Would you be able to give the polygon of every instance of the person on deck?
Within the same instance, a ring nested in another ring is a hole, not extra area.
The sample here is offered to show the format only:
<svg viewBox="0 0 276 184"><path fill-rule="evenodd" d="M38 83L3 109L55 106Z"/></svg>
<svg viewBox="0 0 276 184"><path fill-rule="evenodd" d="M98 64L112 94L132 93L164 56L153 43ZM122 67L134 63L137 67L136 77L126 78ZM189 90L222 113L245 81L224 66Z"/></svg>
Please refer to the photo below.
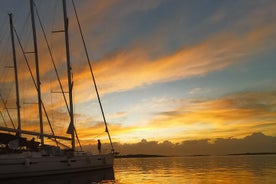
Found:
<svg viewBox="0 0 276 184"><path fill-rule="evenodd" d="M99 154L101 154L101 143L99 138L98 140L98 146L97 144L98 148Z"/></svg>

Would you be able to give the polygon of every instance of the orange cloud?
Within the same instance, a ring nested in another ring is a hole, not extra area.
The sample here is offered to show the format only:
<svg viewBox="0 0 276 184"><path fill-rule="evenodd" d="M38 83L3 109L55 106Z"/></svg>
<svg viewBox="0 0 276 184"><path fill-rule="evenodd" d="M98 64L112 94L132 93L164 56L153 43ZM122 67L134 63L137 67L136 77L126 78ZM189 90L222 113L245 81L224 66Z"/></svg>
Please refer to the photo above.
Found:
<svg viewBox="0 0 276 184"><path fill-rule="evenodd" d="M153 119L147 122L143 122L138 123L134 126L124 126L117 124L110 124L109 127L113 140L120 142L134 142L142 139L163 141L168 139L174 142L179 142L190 139L208 139L235 137L243 137L254 132L263 132L269 135L275 135L275 113L273 110L276 106L275 98L276 92L245 92L225 96L218 99L210 100L183 100L183 104L173 111L165 112L156 115ZM100 123L95 126L85 127L80 126L79 135L85 143L89 143L89 141L100 138L107 141L107 137L104 131L103 123ZM102 131L102 135L98 133Z"/></svg>
<svg viewBox="0 0 276 184"><path fill-rule="evenodd" d="M94 69L96 78L102 93L111 93L117 91L122 91L156 83L171 81L197 76L201 76L214 71L223 69L231 65L240 63L244 57L248 57L265 48L265 44L272 38L275 37L275 26L269 26L257 29L250 32L245 36L242 37L228 33L218 34L203 41L193 46L185 47L174 53L158 58L152 59L150 56L151 49L146 46L138 45L125 49L117 53L115 53L94 64ZM87 96L93 97L91 95L87 95L87 82L90 81L90 75L86 69L80 75L75 77L76 81L81 79L82 83L77 84L80 90L79 92L87 101Z"/></svg>
<svg viewBox="0 0 276 184"><path fill-rule="evenodd" d="M154 129L166 129L174 127L178 127L181 131L176 135L171 131L173 137L178 137L178 139L196 138L207 138L205 137L211 138L232 136L241 137L253 132L262 131L270 135L275 135L274 126L276 126L275 121L276 114L273 110L276 106L275 98L276 94L275 92L249 92L245 93L239 93L223 97L215 100L193 101L180 107L174 111L168 112L160 113L159 117L151 121L148 126L152 127Z"/></svg>

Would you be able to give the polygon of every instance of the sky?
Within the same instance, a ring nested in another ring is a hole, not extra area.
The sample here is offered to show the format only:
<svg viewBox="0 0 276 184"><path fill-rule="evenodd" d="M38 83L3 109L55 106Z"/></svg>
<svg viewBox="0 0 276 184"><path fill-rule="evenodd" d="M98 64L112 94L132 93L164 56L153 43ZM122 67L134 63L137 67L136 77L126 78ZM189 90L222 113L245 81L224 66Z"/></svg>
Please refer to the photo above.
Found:
<svg viewBox="0 0 276 184"><path fill-rule="evenodd" d="M276 137L276 40L276 2L272 0L247 0L243 1L211 0L135 0L131 1L125 0L104 1L96 0L80 0L75 2L91 62L92 64L112 140L119 144L139 144L141 140L158 144L169 142L176 145L188 141L208 140L207 142L223 139L243 139L255 133L270 137ZM99 137L104 144L108 142L100 111L72 6L71 1L68 1L69 32L74 88L73 96L74 100L75 123L81 142L85 145L94 144ZM21 40L24 52L33 51L32 36L28 0L2 0L0 8L0 64L0 92L9 108L15 108L15 89L13 71L6 66L12 66L8 13L13 13L14 26ZM65 134L69 119L47 49L36 14L36 22L39 45L38 51L39 55L42 97L56 134ZM63 29L61 1L48 1L36 0L35 5L43 24L64 89L67 91L64 37L62 33L51 33ZM36 91L17 41L16 45L19 72L22 122L22 129L38 131L38 116ZM12 127L2 101L1 111L8 127ZM27 54L32 71L35 75L34 55ZM50 132L48 124L44 115L45 132ZM16 123L16 110L10 110L12 117ZM4 127L3 117L0 123Z"/></svg>

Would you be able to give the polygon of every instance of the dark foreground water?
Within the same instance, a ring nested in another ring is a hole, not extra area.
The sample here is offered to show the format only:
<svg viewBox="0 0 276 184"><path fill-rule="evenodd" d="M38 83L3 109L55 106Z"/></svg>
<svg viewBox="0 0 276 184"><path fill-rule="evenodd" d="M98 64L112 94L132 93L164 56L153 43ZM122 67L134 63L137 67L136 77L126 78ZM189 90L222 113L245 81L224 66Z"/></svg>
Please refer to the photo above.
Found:
<svg viewBox="0 0 276 184"><path fill-rule="evenodd" d="M173 157L151 158L123 158L115 160L114 170L111 169L102 171L91 172L74 174L57 176L28 178L5 181L0 181L1 184L53 184L86 184L103 183L126 184L151 184L155 183L188 184L198 183L211 184L215 183L228 184L243 184L245 183L250 184L254 183L259 184L271 184L276 183L276 155L255 155L250 156L214 156L192 157Z"/></svg>

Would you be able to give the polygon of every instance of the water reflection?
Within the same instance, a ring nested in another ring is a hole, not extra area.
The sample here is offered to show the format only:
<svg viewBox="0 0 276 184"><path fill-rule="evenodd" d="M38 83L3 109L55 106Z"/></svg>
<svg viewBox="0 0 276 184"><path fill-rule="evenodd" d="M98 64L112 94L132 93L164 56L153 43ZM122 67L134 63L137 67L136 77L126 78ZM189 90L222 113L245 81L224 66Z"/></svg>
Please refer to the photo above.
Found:
<svg viewBox="0 0 276 184"><path fill-rule="evenodd" d="M172 183L181 184L200 183L211 184L216 183L229 184L266 183L275 183L276 179L276 155L266 156L215 156L193 157L175 157L157 158L135 159L116 159L115 164L116 182L120 184L129 184L142 183L146 184L157 183Z"/></svg>
<svg viewBox="0 0 276 184"><path fill-rule="evenodd" d="M114 179L114 172L113 168L111 169L107 169L94 171L77 173L60 175L56 175L40 177L32 177L16 179L10 179L2 180L0 183L3 184L92 184L97 183L110 184L115 182Z"/></svg>

